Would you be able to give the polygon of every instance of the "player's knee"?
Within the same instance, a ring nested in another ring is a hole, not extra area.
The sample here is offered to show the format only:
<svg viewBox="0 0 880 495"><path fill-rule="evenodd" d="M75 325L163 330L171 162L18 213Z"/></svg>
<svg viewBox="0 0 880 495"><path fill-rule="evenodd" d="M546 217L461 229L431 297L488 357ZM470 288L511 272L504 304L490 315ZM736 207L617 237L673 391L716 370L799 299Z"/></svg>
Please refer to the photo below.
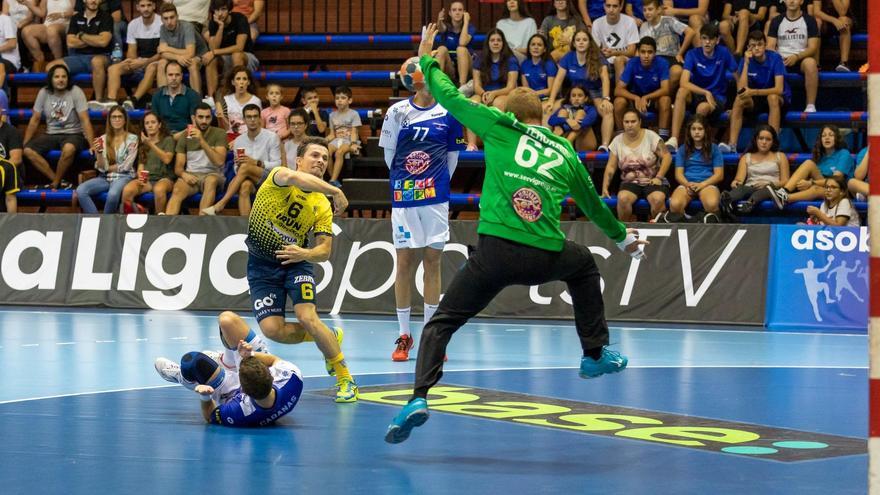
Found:
<svg viewBox="0 0 880 495"><path fill-rule="evenodd" d="M231 311L223 311L218 317L218 323L221 329L224 333L230 329L239 322L241 321L241 318L235 313Z"/></svg>

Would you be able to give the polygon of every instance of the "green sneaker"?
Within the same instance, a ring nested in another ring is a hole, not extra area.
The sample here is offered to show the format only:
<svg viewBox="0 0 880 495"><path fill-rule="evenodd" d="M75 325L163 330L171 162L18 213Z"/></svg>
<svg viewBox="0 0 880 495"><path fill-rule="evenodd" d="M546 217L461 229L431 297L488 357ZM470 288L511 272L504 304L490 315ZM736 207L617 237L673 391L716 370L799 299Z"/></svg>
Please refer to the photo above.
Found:
<svg viewBox="0 0 880 495"><path fill-rule="evenodd" d="M358 401L358 388L353 379L347 379L345 378L337 382L337 392L335 402L340 403L350 403Z"/></svg>
<svg viewBox="0 0 880 495"><path fill-rule="evenodd" d="M330 329L336 338L341 350L343 339L344 333L342 327L334 327ZM331 376L335 376L335 370L329 360L325 359L325 366L327 373Z"/></svg>

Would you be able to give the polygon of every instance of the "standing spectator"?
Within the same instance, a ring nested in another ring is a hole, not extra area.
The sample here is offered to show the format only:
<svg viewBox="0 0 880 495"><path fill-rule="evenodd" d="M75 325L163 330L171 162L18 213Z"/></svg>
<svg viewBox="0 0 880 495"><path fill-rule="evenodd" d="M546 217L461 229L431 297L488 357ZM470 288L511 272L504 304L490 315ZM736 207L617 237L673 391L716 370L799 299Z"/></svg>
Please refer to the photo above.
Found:
<svg viewBox="0 0 880 495"><path fill-rule="evenodd" d="M669 67L665 59L655 56L655 39L648 37L644 37L638 42L638 58L629 59L616 84L614 106L615 119L617 128L623 128L623 115L632 106L642 117L651 109L658 111L659 134L664 140L668 139L670 134L669 129L671 114L671 100L669 90Z"/></svg>
<svg viewBox="0 0 880 495"><path fill-rule="evenodd" d="M743 120L743 112L748 111L759 114L769 112L768 123L779 133L782 116L791 99L791 90L785 79L785 66L781 56L773 51L766 50L766 40L763 32L759 30L750 32L748 47L739 65L737 81L738 92L731 111L729 144L719 144L723 153L735 152Z"/></svg>
<svg viewBox="0 0 880 495"><path fill-rule="evenodd" d="M802 11L801 7L803 0L785 0L786 8L784 15L778 16L771 21L767 36L768 38L767 48L776 51L783 57L784 63L789 71L803 73L806 95L806 107L804 112L811 113L816 112L816 101L818 89L818 49L819 41L817 25L815 19Z"/></svg>
<svg viewBox="0 0 880 495"><path fill-rule="evenodd" d="M760 28L767 17L768 4L773 0L725 0L722 17L719 27L722 41L736 57L741 57L746 47L748 34L752 30Z"/></svg>
<svg viewBox="0 0 880 495"><path fill-rule="evenodd" d="M709 0L663 0L665 8L666 15L678 17L688 21L689 27L696 33L700 33L703 26L709 22ZM694 47L699 48L698 40L695 40Z"/></svg>
<svg viewBox="0 0 880 495"><path fill-rule="evenodd" d="M474 94L471 98L473 102L493 106L503 110L506 103L507 94L516 87L519 68L517 60L505 39L504 33L496 28L488 32L481 53L474 58L473 79ZM467 151L477 150L476 135L467 130Z"/></svg>
<svg viewBox="0 0 880 495"><path fill-rule="evenodd" d="M165 74L166 84L158 89L152 96L151 108L174 136L175 141L180 139L182 133L191 122L191 117L200 101L199 96L195 91L183 84L183 77L181 64L175 61L169 61L165 66Z"/></svg>
<svg viewBox="0 0 880 495"><path fill-rule="evenodd" d="M143 107L145 97L152 87L156 79L159 58L158 51L162 23L155 14L157 0L138 0L137 7L138 11L141 15L133 20L127 27L126 50L126 59L109 67L108 72L107 99L110 105L116 105L118 91L122 84L122 76L133 75L139 82L132 98L126 99L123 105L128 110Z"/></svg>
<svg viewBox="0 0 880 495"><path fill-rule="evenodd" d="M95 167L98 171L98 176L81 183L75 191L83 213L90 214L99 213L94 200L99 194L107 192L103 214L119 213L123 189L135 176L137 161L139 140L137 135L130 132L128 116L122 106L114 106L108 113L105 129L106 133L97 139L93 148L96 154Z"/></svg>
<svg viewBox="0 0 880 495"><path fill-rule="evenodd" d="M261 113L262 122L264 128L276 133L281 140L285 139L289 133L288 122L288 117L291 113L291 109L281 104L282 96L282 89L280 85L276 84L271 84L267 86L267 99L269 106L263 109Z"/></svg>
<svg viewBox="0 0 880 495"><path fill-rule="evenodd" d="M864 147L858 154L855 161L857 165L852 178L848 182L848 189L857 201L866 201L869 194L868 171L868 147Z"/></svg>
<svg viewBox="0 0 880 495"><path fill-rule="evenodd" d="M22 32L22 38L34 62L33 67L33 72L42 72L46 70L46 63L42 45L47 44L54 60L63 58L64 37L68 29L69 20L74 14L72 0L45 0L41 3L37 0L24 3L35 17L43 19L42 23L35 23L25 26Z"/></svg>
<svg viewBox="0 0 880 495"><path fill-rule="evenodd" d="M6 213L17 213L17 201L16 194L20 189L22 180L19 171L22 161L22 139L21 134L15 126L8 122L8 99L4 91L0 90L0 182L5 198Z"/></svg>
<svg viewBox="0 0 880 495"><path fill-rule="evenodd" d="M175 143L166 126L154 112L146 111L143 120L143 130L140 137L140 144L138 150L138 179L130 181L123 190L122 201L124 209L135 210L134 203L134 198L141 194L153 192L155 213L164 215L168 195L171 191L176 177L174 173ZM146 178L142 175L146 171Z"/></svg>
<svg viewBox="0 0 880 495"><path fill-rule="evenodd" d="M584 30L578 30L573 37L571 51L560 60L557 76L551 89L549 101L545 105L553 105L567 78L571 87L580 86L585 88L589 97L602 119L601 130L601 144L597 149L606 153L614 130L614 120L613 105L611 101L611 85L607 66L595 42L588 32Z"/></svg>
<svg viewBox="0 0 880 495"><path fill-rule="evenodd" d="M551 88L558 70L558 66L550 57L547 50L547 39L541 34L534 34L529 41L529 57L520 64L519 71L521 78L521 86L531 88L543 100L547 100Z"/></svg>
<svg viewBox="0 0 880 495"><path fill-rule="evenodd" d="M259 62L252 52L253 50L249 26L245 15L237 12L229 12L233 0L212 0L211 20L208 25L208 39L209 51L202 56L202 65L205 66L207 86L207 96L215 98L219 79L219 65L221 59L225 73L238 66L245 66L252 72L257 70Z"/></svg>
<svg viewBox="0 0 880 495"><path fill-rule="evenodd" d="M657 43L657 56L663 58L668 63L670 70L669 78L670 82L669 91L670 97L674 96L678 89L685 56L693 41L696 32L675 17L662 15L663 11L661 0L645 0L644 5L645 22L640 26L640 37L652 37ZM683 33L684 38L680 39Z"/></svg>
<svg viewBox="0 0 880 495"><path fill-rule="evenodd" d="M605 7L606 15L594 21L592 29L592 37L600 49L603 55L614 68L616 77L621 74L625 65L629 58L635 55L637 44L639 40L639 29L634 19L627 15L621 13L623 0L605 0Z"/></svg>
<svg viewBox="0 0 880 495"><path fill-rule="evenodd" d="M227 149L225 132L219 128L211 126L212 111L210 106L203 102L198 104L192 116L192 125L188 127L186 135L177 141L176 150L175 174L178 178L173 187L172 194L166 208L166 215L179 215L183 200L197 193L202 193L199 205L200 215L205 215L201 210L213 204L217 190L223 183L225 178L221 172L226 160Z"/></svg>
<svg viewBox="0 0 880 495"><path fill-rule="evenodd" d="M4 14L0 14L0 88L6 87L6 74L17 72L21 66L21 59L18 47L18 33L13 20L10 16Z"/></svg>
<svg viewBox="0 0 880 495"><path fill-rule="evenodd" d="M537 26L535 20L530 16L524 0L506 0L504 17L496 22L496 28L504 33L504 37L514 55L518 61L525 59L528 53L528 41L532 35L537 32Z"/></svg>
<svg viewBox="0 0 880 495"><path fill-rule="evenodd" d="M593 151L596 147L595 136L591 128L597 118L597 113L594 107L590 104L585 89L580 86L572 86L559 109L548 118L548 126L553 129L554 134L566 138L577 151Z"/></svg>
<svg viewBox="0 0 880 495"><path fill-rule="evenodd" d="M472 49L471 44L477 28L471 24L470 14L465 11L464 3L460 1L455 1L450 4L448 20L446 18L446 12L443 8L438 14L438 31L441 36L441 43L438 47L434 56L441 65L441 69L448 73L457 69L458 80L460 85L465 85L471 77Z"/></svg>
<svg viewBox="0 0 880 495"><path fill-rule="evenodd" d="M244 66L233 67L227 80L225 94L222 99L217 101L218 115L218 121L220 126L226 129L230 142L244 131L245 127L243 108L249 104L253 104L262 109L261 100L256 96L257 88L251 72Z"/></svg>
<svg viewBox="0 0 880 495"><path fill-rule="evenodd" d="M169 2L175 6L179 16L179 20L192 24L197 33L202 33L207 25L209 18L209 13L211 0L169 0Z"/></svg>
<svg viewBox="0 0 880 495"><path fill-rule="evenodd" d="M670 200L669 213L666 217L667 222L684 221L686 208L692 199L699 198L706 212L715 216L714 221L718 221L720 194L718 184L722 182L724 177L723 157L719 149L712 141L707 119L701 115L697 115L687 124L685 142L677 151L675 158L675 178L679 185L674 191ZM703 29L712 26L707 24Z"/></svg>
<svg viewBox="0 0 880 495"><path fill-rule="evenodd" d="M160 40L158 51L160 58L157 70L159 87L164 86L167 82L164 77L166 64L170 61L175 61L188 70L190 78L190 87L201 95L201 57L207 50L207 46L200 32L196 30L194 26L188 22L179 20L176 8L172 3L164 3L160 8L160 14L163 25L160 30ZM211 100L210 94L206 99Z"/></svg>
<svg viewBox="0 0 880 495"><path fill-rule="evenodd" d="M317 89L312 87L302 88L301 99L301 103L308 116L306 133L308 136L321 137L325 137L327 130L327 123L329 119L329 113L325 110L320 109L320 101Z"/></svg>
<svg viewBox="0 0 880 495"><path fill-rule="evenodd" d="M281 157L282 159L282 165L296 171L296 159L299 148L308 136L305 132L309 116L302 107L292 110L287 119L287 123L289 131L287 138L283 140Z"/></svg>
<svg viewBox="0 0 880 495"><path fill-rule="evenodd" d="M736 61L726 47L719 45L719 33L716 25L708 24L702 27L700 34L702 47L691 49L686 56L679 89L676 95L672 121L671 137L666 144L672 149L678 149L678 139L686 108L710 120L715 120L726 109L726 96L729 74L736 71L737 67Z"/></svg>
<svg viewBox="0 0 880 495"><path fill-rule="evenodd" d="M62 188L67 189L72 187L64 178L66 172L80 151L91 148L89 144L94 142L94 133L89 119L87 103L83 90L72 84L67 67L61 63L50 69L47 76L49 84L40 90L35 101L32 116L25 131L24 144L24 156L38 171L52 181L44 187L54 189ZM61 155L57 163L57 168L54 172L45 158L50 151L61 149ZM37 135L37 129L44 114L46 118L46 131Z"/></svg>
<svg viewBox="0 0 880 495"><path fill-rule="evenodd" d="M779 152L780 145L777 133L773 127L761 124L755 128L750 145L746 153L740 157L735 177L731 183L732 190L721 194L721 210L730 217L734 217L734 213L750 213L756 205L765 200L773 199L773 188L782 187L790 178L790 164L784 153Z"/></svg>
<svg viewBox="0 0 880 495"><path fill-rule="evenodd" d="M617 215L619 220L626 222L637 220L633 214L633 204L640 198L645 198L650 205L650 218L656 218L666 210L666 199L669 194L669 183L666 176L672 162L672 158L660 136L651 130L641 128L641 116L638 111L628 110L623 115L623 133L616 136L611 142L608 162L605 169L602 188L602 197L610 198L610 185L616 171L620 169L621 182L617 196Z"/></svg>
<svg viewBox="0 0 880 495"><path fill-rule="evenodd" d="M251 197L266 178L272 169L282 165L280 140L275 133L262 127L259 105L249 104L243 108L246 131L237 137L233 143L236 174L227 187L224 196L212 206L201 211L207 215L214 215L222 211L235 194L239 192L238 207L241 216L249 216L251 208ZM244 154L240 155L242 149Z"/></svg>
<svg viewBox="0 0 880 495"><path fill-rule="evenodd" d="M850 0L834 0L830 1L812 0L810 13L816 21L819 31L831 32L836 31L839 43L840 61L836 68L836 72L852 72L848 64L851 45L853 21L849 14Z"/></svg>
<svg viewBox="0 0 880 495"><path fill-rule="evenodd" d="M113 22L111 50L111 63L117 63L122 60L123 54L122 50L127 36L127 30L128 24L122 8L122 0L100 0L98 10L111 16ZM86 8L85 5L85 0L75 0L74 11L78 13L84 13Z"/></svg>
<svg viewBox="0 0 880 495"><path fill-rule="evenodd" d="M571 0L554 0L553 3L555 13L544 18L539 29L539 33L545 36L550 40L551 46L548 51L552 48L550 55L554 61L557 61L569 51L573 35L577 29L586 27L583 22L578 16L571 4Z"/></svg>
<svg viewBox="0 0 880 495"><path fill-rule="evenodd" d="M830 226L837 226L860 227L860 218L848 195L845 179L839 176L834 176L827 179L824 188L824 200L819 208L811 205L807 207L807 213L814 224Z"/></svg>
<svg viewBox="0 0 880 495"><path fill-rule="evenodd" d="M834 176L839 176L846 180L854 175L855 163L837 126L827 124L822 127L813 147L812 158L802 163L794 172L782 188L774 189L774 200L781 210L787 202L816 200L824 197L824 188L828 179Z"/></svg>
<svg viewBox="0 0 880 495"><path fill-rule="evenodd" d="M329 182L336 187L342 187L339 178L346 155L350 152L359 155L360 147L359 129L362 123L358 112L350 108L352 101L352 92L347 86L337 87L334 93L336 106L336 110L329 114L329 133L328 138L329 144L328 149L333 160L333 165Z"/></svg>
<svg viewBox="0 0 880 495"><path fill-rule="evenodd" d="M264 0L234 0L234 7L231 12L243 14L246 18L249 25L249 31L250 39L255 43L259 35L259 29L258 22L261 18L264 10L265 2Z"/></svg>

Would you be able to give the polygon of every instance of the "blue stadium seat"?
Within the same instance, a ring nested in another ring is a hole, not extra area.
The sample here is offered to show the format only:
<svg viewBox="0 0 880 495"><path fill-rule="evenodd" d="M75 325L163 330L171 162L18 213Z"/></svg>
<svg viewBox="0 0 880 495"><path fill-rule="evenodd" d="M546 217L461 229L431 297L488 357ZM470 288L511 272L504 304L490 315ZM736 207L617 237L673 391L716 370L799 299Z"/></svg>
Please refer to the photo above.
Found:
<svg viewBox="0 0 880 495"><path fill-rule="evenodd" d="M8 114L13 123L19 123L24 124L33 116L33 109L17 108L19 109L10 109ZM90 120L94 122L105 122L108 111L104 110L90 110L89 113ZM373 115L374 109L359 108L361 109L355 109L358 113L363 121L369 120ZM143 119L145 110L133 110L127 113L132 121L139 121ZM334 109L328 108L324 110L329 112Z"/></svg>

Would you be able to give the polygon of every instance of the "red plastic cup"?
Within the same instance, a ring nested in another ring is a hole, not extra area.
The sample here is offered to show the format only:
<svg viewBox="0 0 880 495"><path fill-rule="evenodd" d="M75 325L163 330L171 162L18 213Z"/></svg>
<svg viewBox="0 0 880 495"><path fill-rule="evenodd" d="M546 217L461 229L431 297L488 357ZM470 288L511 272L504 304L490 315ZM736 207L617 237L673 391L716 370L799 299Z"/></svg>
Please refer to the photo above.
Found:
<svg viewBox="0 0 880 495"><path fill-rule="evenodd" d="M139 181L143 183L147 183L149 179L149 171L145 170L141 170L138 174Z"/></svg>
<svg viewBox="0 0 880 495"><path fill-rule="evenodd" d="M190 139L190 135L193 128L193 126L192 124L188 124L186 130L186 137Z"/></svg>
<svg viewBox="0 0 880 495"><path fill-rule="evenodd" d="M235 151L235 159L236 161L240 161L242 159L246 156L246 152L245 148L236 148Z"/></svg>

